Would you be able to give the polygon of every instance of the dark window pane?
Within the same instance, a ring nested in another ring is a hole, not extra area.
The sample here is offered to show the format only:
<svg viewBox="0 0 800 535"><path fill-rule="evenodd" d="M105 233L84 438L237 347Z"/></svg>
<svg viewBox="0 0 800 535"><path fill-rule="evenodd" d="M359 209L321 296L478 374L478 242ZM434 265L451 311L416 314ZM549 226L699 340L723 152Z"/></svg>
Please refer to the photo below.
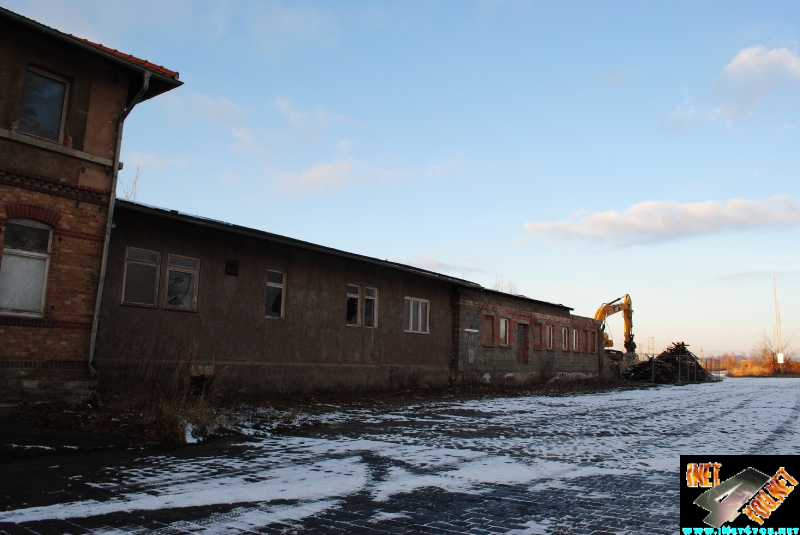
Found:
<svg viewBox="0 0 800 535"><path fill-rule="evenodd" d="M405 331L409 331L411 328L411 320L410 322L411 314L411 300L406 298L404 306L404 322L403 327Z"/></svg>
<svg viewBox="0 0 800 535"><path fill-rule="evenodd" d="M367 327L375 327L375 299L365 299L364 308L365 306L364 317L364 325Z"/></svg>
<svg viewBox="0 0 800 535"><path fill-rule="evenodd" d="M45 253L47 253L49 249L50 230L49 229L11 222L8 222L6 226L5 242L4 243L5 247Z"/></svg>
<svg viewBox="0 0 800 535"><path fill-rule="evenodd" d="M60 135L66 87L64 82L48 77L33 71L28 71L23 91L23 95L20 112L19 131L55 141L59 141Z"/></svg>
<svg viewBox="0 0 800 535"><path fill-rule="evenodd" d="M359 293L359 286L350 284L348 284L347 287L347 293L350 294L358 295Z"/></svg>
<svg viewBox="0 0 800 535"><path fill-rule="evenodd" d="M266 316L273 317L282 317L282 288L278 287L268 286L267 291Z"/></svg>
<svg viewBox="0 0 800 535"><path fill-rule="evenodd" d="M129 303L141 304L154 306L156 304L155 299L155 294L157 270L156 266L150 266L130 263L127 266L125 277L124 302Z"/></svg>
<svg viewBox="0 0 800 535"><path fill-rule="evenodd" d="M169 260L169 266L180 267L196 269L198 261L195 259L190 258L180 257L171 256Z"/></svg>
<svg viewBox="0 0 800 535"><path fill-rule="evenodd" d="M158 262L158 254L153 252L135 249L130 248L132 249L128 249L127 258L131 260L135 260L156 263L154 262Z"/></svg>
<svg viewBox="0 0 800 535"><path fill-rule="evenodd" d="M347 302L347 325L358 325L358 297L348 297Z"/></svg>
<svg viewBox="0 0 800 535"><path fill-rule="evenodd" d="M428 303L423 301L420 304L420 325L419 332L428 333Z"/></svg>
<svg viewBox="0 0 800 535"><path fill-rule="evenodd" d="M268 271L267 276L267 282L275 284L283 284L283 272L277 271Z"/></svg>
<svg viewBox="0 0 800 535"><path fill-rule="evenodd" d="M193 309L194 274L171 270L168 273L166 302L168 306L189 309Z"/></svg>

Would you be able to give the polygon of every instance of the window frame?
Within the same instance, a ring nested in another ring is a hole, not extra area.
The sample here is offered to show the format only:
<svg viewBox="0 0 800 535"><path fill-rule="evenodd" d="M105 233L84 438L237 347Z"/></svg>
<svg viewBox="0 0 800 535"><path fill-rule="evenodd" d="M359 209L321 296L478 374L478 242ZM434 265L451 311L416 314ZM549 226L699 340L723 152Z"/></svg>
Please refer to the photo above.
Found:
<svg viewBox="0 0 800 535"><path fill-rule="evenodd" d="M562 327L561 330L561 336L562 340L561 347L562 351L569 351L569 328L567 327Z"/></svg>
<svg viewBox="0 0 800 535"><path fill-rule="evenodd" d="M362 323L365 328L371 328L375 329L378 328L378 287L364 286L363 306L363 321ZM368 324L367 319L367 302L372 301L372 325ZM368 295L371 290L374 295Z"/></svg>
<svg viewBox="0 0 800 535"><path fill-rule="evenodd" d="M546 325L546 349L553 350L555 345L554 334L554 325Z"/></svg>
<svg viewBox="0 0 800 535"><path fill-rule="evenodd" d="M171 253L167 253L166 272L166 276L164 281L163 304L165 310L171 310L189 312L198 312L198 302L199 276L201 267L199 258L183 255ZM168 304L170 271L192 274L193 278L191 308L180 306ZM170 261L175 258L192 260L196 262L196 268L191 268L177 265L173 266Z"/></svg>
<svg viewBox="0 0 800 535"><path fill-rule="evenodd" d="M39 221L25 218L9 218L6 222L4 232L4 241L3 245L2 258L5 259L7 255L25 258L32 258L44 261L43 279L41 285L41 297L38 311L13 309L9 308L0 308L0 315L9 316L19 316L40 318L45 316L44 315L49 274L49 269L52 252L54 230L51 226ZM48 242L45 252L15 248L7 245L5 237L7 233L8 224L12 224L43 229L48 231ZM3 263L8 264L3 261L0 265L0 271Z"/></svg>
<svg viewBox="0 0 800 535"><path fill-rule="evenodd" d="M69 102L71 83L70 79L64 76L55 74L49 71L30 65L26 68L21 97L19 103L20 107L18 120L20 125L22 125L23 119L23 111L22 106L25 95L25 88L28 77L28 73L33 73L39 76L44 77L63 84L64 88L63 100L61 104L61 111L59 119L57 138L46 137L32 132L27 131L19 126L17 128L17 132L42 140L62 144L64 140L64 136L68 104Z"/></svg>
<svg viewBox="0 0 800 535"><path fill-rule="evenodd" d="M498 323L498 345L503 346L509 346L509 340L510 321L508 318L500 317Z"/></svg>
<svg viewBox="0 0 800 535"><path fill-rule="evenodd" d="M576 328L572 328L572 335L571 340L572 344L571 351L580 351L580 330Z"/></svg>
<svg viewBox="0 0 800 535"><path fill-rule="evenodd" d="M408 296L407 296L404 299L404 320L403 329L405 333L424 334L430 334L430 300ZM414 307L417 307L419 318L420 316L419 326L418 330L414 330L413 321ZM421 316L422 308L422 304L426 305L425 312L424 330L422 330L423 324ZM408 311L408 316L405 315ZM408 327L406 329L406 323Z"/></svg>
<svg viewBox="0 0 800 535"><path fill-rule="evenodd" d="M286 271L277 269L267 269L266 280L267 280L266 289L264 314L266 319L281 319L285 317L286 297L287 275ZM267 308L269 305L269 288L280 288L281 292L281 309L279 315L272 315L267 313ZM282 282L280 283L271 282L269 279L269 273L279 273L282 277Z"/></svg>
<svg viewBox="0 0 800 535"><path fill-rule="evenodd" d="M157 308L159 295L161 266L161 252L149 250L143 248L131 246L126 246L125 253L125 265L123 275L122 292L120 304L127 306L136 306L150 308ZM126 301L126 295L128 271L129 263L140 265L155 267L155 272L153 294L153 300L152 304L146 303L141 303L133 301ZM144 253L153 254L157 257L155 262L149 262L142 260L130 259L129 254L131 250L139 251Z"/></svg>

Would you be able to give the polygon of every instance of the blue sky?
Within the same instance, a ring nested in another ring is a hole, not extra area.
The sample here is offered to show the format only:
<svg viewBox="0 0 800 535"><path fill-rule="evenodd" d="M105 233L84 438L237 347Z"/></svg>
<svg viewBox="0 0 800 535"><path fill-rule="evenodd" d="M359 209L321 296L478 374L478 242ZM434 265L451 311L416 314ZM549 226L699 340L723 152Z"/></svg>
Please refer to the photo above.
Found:
<svg viewBox="0 0 800 535"><path fill-rule="evenodd" d="M800 335L800 181L800 2L412 1L252 1L144 0L135 4L111 0L0 0L3 6L55 28L110 46L180 72L183 87L138 106L125 124L122 180L130 183L138 168L137 201L257 228L361 254L406 263L572 307L575 313L591 317L600 304L629 292L634 304L634 331L641 346L652 336L658 351L671 342L686 341L697 355L750 350L764 334L774 333L773 279L777 280L784 339ZM619 347L622 340L622 318L612 317L608 325Z"/></svg>

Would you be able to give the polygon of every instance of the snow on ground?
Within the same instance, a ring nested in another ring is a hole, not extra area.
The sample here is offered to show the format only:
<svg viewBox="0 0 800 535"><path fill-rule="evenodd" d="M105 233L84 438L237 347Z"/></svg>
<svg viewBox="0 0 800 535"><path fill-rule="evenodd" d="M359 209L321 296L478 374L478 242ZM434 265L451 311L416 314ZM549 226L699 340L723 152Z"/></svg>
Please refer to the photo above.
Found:
<svg viewBox="0 0 800 535"><path fill-rule="evenodd" d="M437 488L445 492L482 493L501 485L527 485L530 492L571 486L579 498L605 501L612 497L591 487L592 478L645 472L674 486L679 470L679 454L761 454L768 443L772 452L796 455L800 450L794 438L800 433L800 382L789 379L728 379L719 383L558 397L527 396L453 401L437 401L336 411L323 417L324 425L279 435L252 429L250 440L239 445L238 453L190 456L162 455L145 458L134 467L106 467L104 479L88 483L115 496L107 501L86 500L1 511L0 522L20 523L118 513L221 504L240 504L237 508L191 532L222 533L306 518L341 505L341 500L356 493L366 493L377 503L386 503L423 488ZM548 519L538 519L517 533L547 533ZM403 512L376 511L374 521L403 519Z"/></svg>

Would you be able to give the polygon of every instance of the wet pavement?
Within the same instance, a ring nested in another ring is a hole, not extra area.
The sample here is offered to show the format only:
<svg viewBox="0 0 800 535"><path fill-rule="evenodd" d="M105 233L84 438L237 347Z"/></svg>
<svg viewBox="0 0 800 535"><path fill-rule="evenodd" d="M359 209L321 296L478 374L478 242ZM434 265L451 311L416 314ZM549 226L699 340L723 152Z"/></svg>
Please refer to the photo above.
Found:
<svg viewBox="0 0 800 535"><path fill-rule="evenodd" d="M678 533L679 454L741 454L761 452L765 443L783 454L798 454L800 383L782 379L729 379L721 383L557 397L522 396L449 401L438 400L346 409L332 407L329 413L309 417L316 424L278 433L251 429L251 436L221 439L177 449L88 449L0 462L0 533L166 533L488 533L531 534Z"/></svg>

